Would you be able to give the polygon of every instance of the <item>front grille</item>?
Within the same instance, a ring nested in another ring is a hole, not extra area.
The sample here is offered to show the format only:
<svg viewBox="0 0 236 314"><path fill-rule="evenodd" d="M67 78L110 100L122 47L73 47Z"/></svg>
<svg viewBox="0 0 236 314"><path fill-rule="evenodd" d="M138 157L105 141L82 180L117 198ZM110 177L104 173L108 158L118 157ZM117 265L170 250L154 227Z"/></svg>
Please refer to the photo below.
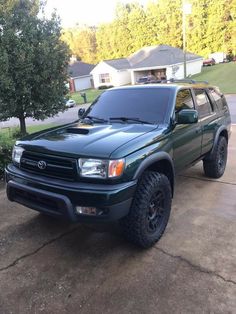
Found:
<svg viewBox="0 0 236 314"><path fill-rule="evenodd" d="M59 216L63 215L64 217L68 216L70 209L70 201L65 196L59 195L42 190L32 189L12 181L9 181L7 188L7 194L10 200L17 202L25 206L36 210L42 212Z"/></svg>
<svg viewBox="0 0 236 314"><path fill-rule="evenodd" d="M28 171L42 175L51 177L61 179L72 181L76 180L77 174L77 167L76 160L71 158L67 158L56 156L43 154L32 152L24 151L21 159L20 168ZM39 161L44 162L43 167L39 168Z"/></svg>
<svg viewBox="0 0 236 314"><path fill-rule="evenodd" d="M60 212L60 208L59 203L52 199L46 196L39 195L35 193L33 193L26 191L22 190L14 189L14 199L20 202L20 203L32 205L32 207L35 203L36 205L51 211L58 212Z"/></svg>

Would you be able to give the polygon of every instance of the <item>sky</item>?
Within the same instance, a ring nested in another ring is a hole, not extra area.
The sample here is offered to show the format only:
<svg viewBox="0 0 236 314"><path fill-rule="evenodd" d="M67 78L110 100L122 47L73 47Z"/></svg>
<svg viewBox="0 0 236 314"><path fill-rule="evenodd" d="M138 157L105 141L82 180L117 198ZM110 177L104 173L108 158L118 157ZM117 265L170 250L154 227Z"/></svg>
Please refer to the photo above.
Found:
<svg viewBox="0 0 236 314"><path fill-rule="evenodd" d="M131 0L78 0L47 0L47 4L45 9L46 15L50 15L54 8L56 8L58 13L61 18L63 27L71 27L77 23L82 24L93 25L97 25L104 22L110 22L114 17L115 7L118 2L125 2L123 3L134 2ZM138 0L138 2L142 4L146 4L149 0Z"/></svg>

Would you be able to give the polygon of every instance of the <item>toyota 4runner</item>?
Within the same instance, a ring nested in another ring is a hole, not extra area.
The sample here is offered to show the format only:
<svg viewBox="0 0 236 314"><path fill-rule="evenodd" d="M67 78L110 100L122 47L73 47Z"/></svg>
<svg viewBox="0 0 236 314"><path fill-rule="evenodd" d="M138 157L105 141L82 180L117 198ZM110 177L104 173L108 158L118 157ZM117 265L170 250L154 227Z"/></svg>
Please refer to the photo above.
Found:
<svg viewBox="0 0 236 314"><path fill-rule="evenodd" d="M205 175L212 178L220 178L225 170L227 158L227 147L230 134L230 115L225 98L218 89L204 83L190 83L181 83L131 86L111 89L106 91L97 98L86 111L80 109L79 118L76 122L30 135L16 142L13 152L12 164L8 165L6 169L7 193L9 199L46 214L69 219L75 222L99 222L119 220L125 236L131 241L142 247L151 247L162 235L168 222L174 190L175 176L182 170L202 160Z"/></svg>

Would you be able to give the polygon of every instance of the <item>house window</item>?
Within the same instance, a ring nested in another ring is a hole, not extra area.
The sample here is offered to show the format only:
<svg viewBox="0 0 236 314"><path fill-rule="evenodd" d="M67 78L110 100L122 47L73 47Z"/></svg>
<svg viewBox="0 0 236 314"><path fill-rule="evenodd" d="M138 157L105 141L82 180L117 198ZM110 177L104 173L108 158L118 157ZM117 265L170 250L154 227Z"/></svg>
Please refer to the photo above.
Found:
<svg viewBox="0 0 236 314"><path fill-rule="evenodd" d="M99 79L100 83L110 83L111 81L110 74L108 73L104 73L99 75Z"/></svg>

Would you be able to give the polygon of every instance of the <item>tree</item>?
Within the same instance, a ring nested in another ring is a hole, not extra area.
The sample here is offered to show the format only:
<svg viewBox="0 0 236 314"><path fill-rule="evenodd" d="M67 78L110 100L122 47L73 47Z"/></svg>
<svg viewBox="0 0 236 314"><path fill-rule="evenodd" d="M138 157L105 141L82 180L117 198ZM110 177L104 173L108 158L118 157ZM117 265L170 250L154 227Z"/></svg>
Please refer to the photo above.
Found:
<svg viewBox="0 0 236 314"><path fill-rule="evenodd" d="M96 32L96 28L91 26L83 25L84 26L77 25L76 27L72 28L66 29L63 31L61 39L68 44L72 54L76 56L78 60L82 60L85 62L92 63L92 64L96 63L97 59L97 53Z"/></svg>
<svg viewBox="0 0 236 314"><path fill-rule="evenodd" d="M116 14L115 19L110 23L101 24L97 31L97 52L98 60L102 60L106 59L126 57L130 52L130 47L132 40L129 28L128 29L129 14L131 9L129 4L118 3L116 9Z"/></svg>
<svg viewBox="0 0 236 314"><path fill-rule="evenodd" d="M220 51L225 51L229 52L236 48L236 43L234 38L233 40L233 33L235 29L236 24L234 18L236 14L236 0L218 0L217 2L210 0L210 3L208 3L208 12L207 31L206 35L208 40L207 44L211 52ZM214 41L210 40L214 37Z"/></svg>
<svg viewBox="0 0 236 314"><path fill-rule="evenodd" d="M151 45L164 44L171 45L175 47L182 47L182 0L160 0L155 2L150 2L147 8L147 24L146 28L149 30L148 40Z"/></svg>
<svg viewBox="0 0 236 314"><path fill-rule="evenodd" d="M93 63L106 59L126 57L132 53L145 46L164 44L176 47L183 48L182 23L182 0L153 0L148 2L147 6L142 6L139 2L135 1L127 3L118 2L116 9L114 20L108 23L101 24L96 28L84 28L78 27L65 31L63 38L69 45L73 53L82 60ZM186 38L187 50L207 58L210 52L222 51L234 54L236 53L236 0L188 0L192 5L192 13L186 16Z"/></svg>
<svg viewBox="0 0 236 314"><path fill-rule="evenodd" d="M67 80L67 69L69 57L68 49L67 45L60 40L61 32L60 21L56 14L53 14L50 19L46 19L43 15L39 18L39 12L43 10L43 5L36 0L13 0L1 1L0 10L0 120L5 120L12 117L18 118L20 122L20 130L22 134L26 134L26 126L25 119L31 117L38 120L53 116L64 109L64 97L67 92L66 82Z"/></svg>

